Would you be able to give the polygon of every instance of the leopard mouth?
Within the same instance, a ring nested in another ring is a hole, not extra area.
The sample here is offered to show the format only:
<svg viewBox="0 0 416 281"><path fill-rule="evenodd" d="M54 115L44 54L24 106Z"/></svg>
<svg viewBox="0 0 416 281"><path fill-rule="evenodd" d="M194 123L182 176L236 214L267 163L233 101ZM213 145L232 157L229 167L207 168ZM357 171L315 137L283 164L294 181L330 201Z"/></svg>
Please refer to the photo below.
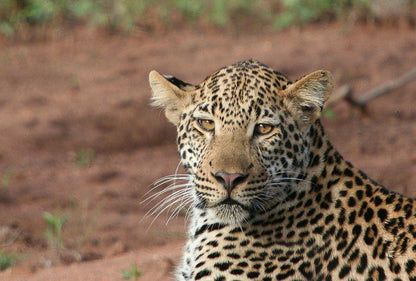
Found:
<svg viewBox="0 0 416 281"><path fill-rule="evenodd" d="M244 208L244 206L242 204L235 200L229 197L225 199L218 203L217 205L227 205L231 206L234 205L238 205Z"/></svg>

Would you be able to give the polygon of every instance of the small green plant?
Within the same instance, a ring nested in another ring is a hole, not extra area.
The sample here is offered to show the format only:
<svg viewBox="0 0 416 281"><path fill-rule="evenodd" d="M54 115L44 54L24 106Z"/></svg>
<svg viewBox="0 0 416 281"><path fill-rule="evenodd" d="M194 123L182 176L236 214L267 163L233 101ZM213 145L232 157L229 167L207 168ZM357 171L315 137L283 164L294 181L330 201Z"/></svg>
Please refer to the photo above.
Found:
<svg viewBox="0 0 416 281"><path fill-rule="evenodd" d="M10 167L6 169L1 179L0 190L3 190L9 187L12 177L13 177L14 171L13 167Z"/></svg>
<svg viewBox="0 0 416 281"><path fill-rule="evenodd" d="M58 251L64 249L63 240L63 228L68 219L68 216L59 214L54 215L48 212L44 212L43 214L43 218L46 224L47 228L44 234L53 250Z"/></svg>
<svg viewBox="0 0 416 281"><path fill-rule="evenodd" d="M174 1L176 8L187 18L191 20L195 20L200 18L204 10L203 4L204 3L200 1L188 0L178 0Z"/></svg>
<svg viewBox="0 0 416 281"><path fill-rule="evenodd" d="M0 271L2 271L6 269L15 265L18 257L15 255L5 253L1 251L0 252Z"/></svg>
<svg viewBox="0 0 416 281"><path fill-rule="evenodd" d="M76 238L76 246L79 252L90 236L96 226L96 222L101 213L102 205L100 204L91 209L91 205L88 200L84 200L79 202L74 199L72 205L73 211L73 215L71 220L75 225L79 234Z"/></svg>
<svg viewBox="0 0 416 281"><path fill-rule="evenodd" d="M122 270L123 279L126 280L138 280L138 279L141 275L141 271L139 270L138 269L136 265L132 264L130 265L130 270Z"/></svg>
<svg viewBox="0 0 416 281"><path fill-rule="evenodd" d="M76 153L76 155L75 160L78 167L82 168L86 168L91 166L93 161L95 157L95 151L92 149L88 149L90 148L84 149L85 148L81 149Z"/></svg>
<svg viewBox="0 0 416 281"><path fill-rule="evenodd" d="M278 28L284 28L290 26L294 24L301 25L308 22L312 21L320 17L328 11L334 5L331 0L281 0L284 7L284 12L277 16L275 24Z"/></svg>
<svg viewBox="0 0 416 281"><path fill-rule="evenodd" d="M70 84L72 89L75 90L79 90L80 88L80 81L78 77L79 76L73 75L70 78Z"/></svg>

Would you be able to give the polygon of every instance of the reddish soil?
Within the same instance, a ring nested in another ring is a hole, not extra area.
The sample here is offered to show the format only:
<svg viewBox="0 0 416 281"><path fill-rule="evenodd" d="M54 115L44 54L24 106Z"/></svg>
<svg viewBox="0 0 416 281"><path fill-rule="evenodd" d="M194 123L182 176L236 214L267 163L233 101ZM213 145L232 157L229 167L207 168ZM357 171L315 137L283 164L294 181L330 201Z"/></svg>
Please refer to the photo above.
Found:
<svg viewBox="0 0 416 281"><path fill-rule="evenodd" d="M364 26L351 27L333 25L309 27L277 33L265 32L232 34L183 30L160 34L138 34L130 37L104 35L83 30L59 36L48 41L13 44L3 43L0 47L0 180L11 174L10 182L0 183L0 251L22 255L14 267L0 273L0 280L122 280L122 269L128 269L132 263L142 272L141 280L168 280L174 265L179 258L185 232L184 213L166 225L168 214L164 213L152 223L153 218L142 219L153 204L140 204L153 181L165 175L174 173L178 162L175 145L175 130L164 118L163 113L149 106L150 90L147 81L148 72L153 69L196 83L221 66L248 58L255 58L295 78L321 68L331 70L339 86L347 83L354 87L356 95L408 71L416 65L416 31L404 26L386 27ZM416 80L400 89L371 101L364 115L344 102L333 105L335 119L324 119L326 130L335 145L344 156L384 185L410 196L416 196ZM46 225L42 217L44 211L69 216L63 230L63 250L54 251L45 236ZM77 152L87 148L95 150L95 157L89 167L81 168L76 161ZM5 244L17 237L11 245Z"/></svg>

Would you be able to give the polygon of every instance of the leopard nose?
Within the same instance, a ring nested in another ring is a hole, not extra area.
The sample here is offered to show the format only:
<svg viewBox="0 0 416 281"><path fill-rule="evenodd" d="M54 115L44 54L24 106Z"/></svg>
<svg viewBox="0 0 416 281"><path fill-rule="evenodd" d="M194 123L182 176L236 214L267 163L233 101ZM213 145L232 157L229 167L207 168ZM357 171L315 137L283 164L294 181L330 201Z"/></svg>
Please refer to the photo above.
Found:
<svg viewBox="0 0 416 281"><path fill-rule="evenodd" d="M229 173L222 171L218 171L220 172L217 172L213 175L216 180L222 185L224 186L229 193L238 185L244 182L248 178L248 174L236 173Z"/></svg>

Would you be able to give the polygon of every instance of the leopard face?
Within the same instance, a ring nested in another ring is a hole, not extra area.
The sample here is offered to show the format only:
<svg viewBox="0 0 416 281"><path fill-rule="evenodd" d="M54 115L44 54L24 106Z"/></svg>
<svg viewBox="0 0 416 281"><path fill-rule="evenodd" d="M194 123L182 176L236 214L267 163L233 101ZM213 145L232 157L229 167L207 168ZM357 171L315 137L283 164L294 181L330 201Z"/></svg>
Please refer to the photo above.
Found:
<svg viewBox="0 0 416 281"><path fill-rule="evenodd" d="M161 75L156 72L150 73L150 81L153 91L153 100L155 105L163 107L169 120L177 126L178 135L177 142L182 163L192 177L194 206L205 210L218 221L229 223L241 223L260 213L265 213L271 209L287 207L300 192L304 192L308 185L306 167L316 160L313 152L309 150L312 132L310 127L318 118L323 105L333 87L332 77L327 71L317 71L293 83L282 74L258 62L249 60L222 69L211 75L198 85L191 85L175 78Z"/></svg>

